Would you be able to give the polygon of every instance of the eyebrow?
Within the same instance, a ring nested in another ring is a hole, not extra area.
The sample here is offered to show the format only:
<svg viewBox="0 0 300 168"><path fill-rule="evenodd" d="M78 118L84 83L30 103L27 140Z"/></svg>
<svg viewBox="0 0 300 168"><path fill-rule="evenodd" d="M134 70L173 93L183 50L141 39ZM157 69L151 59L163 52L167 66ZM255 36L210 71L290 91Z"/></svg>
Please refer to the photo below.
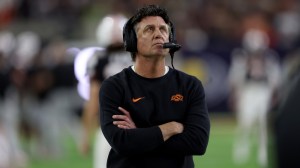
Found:
<svg viewBox="0 0 300 168"><path fill-rule="evenodd" d="M141 28L140 24L142 22L140 22L136 24L135 24L133 28L135 33L137 34L138 30ZM169 33L170 31L171 33L171 26L169 24L165 23L159 26L161 28L162 27L166 27ZM153 24L147 24L144 28L149 27L147 26L155 25Z"/></svg>
<svg viewBox="0 0 300 168"><path fill-rule="evenodd" d="M167 24L162 24L164 25L159 25L159 28L165 28L170 31L170 26ZM142 27L138 26L138 25L137 23L134 27L134 29L136 32ZM144 29L150 27L155 27L155 25L153 24L149 24L145 26Z"/></svg>

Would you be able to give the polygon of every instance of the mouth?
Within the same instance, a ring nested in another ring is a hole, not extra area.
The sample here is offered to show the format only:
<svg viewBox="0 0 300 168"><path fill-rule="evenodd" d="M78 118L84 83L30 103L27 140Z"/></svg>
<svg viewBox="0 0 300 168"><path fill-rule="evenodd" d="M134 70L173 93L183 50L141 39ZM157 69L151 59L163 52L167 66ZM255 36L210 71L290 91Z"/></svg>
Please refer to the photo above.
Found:
<svg viewBox="0 0 300 168"><path fill-rule="evenodd" d="M163 45L163 43L156 43L152 45L154 46L158 46L162 47Z"/></svg>

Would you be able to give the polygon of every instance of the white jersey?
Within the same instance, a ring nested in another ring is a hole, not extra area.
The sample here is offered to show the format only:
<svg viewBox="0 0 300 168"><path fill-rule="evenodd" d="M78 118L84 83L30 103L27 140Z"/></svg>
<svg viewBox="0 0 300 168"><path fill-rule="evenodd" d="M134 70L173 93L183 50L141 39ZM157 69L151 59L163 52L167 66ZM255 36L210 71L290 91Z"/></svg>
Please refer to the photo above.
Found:
<svg viewBox="0 0 300 168"><path fill-rule="evenodd" d="M88 67L88 71L91 78L95 78L101 82L107 78L115 74L132 65L132 61L129 53L125 52L123 48L118 48L120 49L113 50L111 51L107 50L104 52L98 52L100 53L94 55L89 61L91 63L87 63L93 67Z"/></svg>
<svg viewBox="0 0 300 168"><path fill-rule="evenodd" d="M274 52L270 50L266 50L265 52L249 54L245 50L241 49L236 49L233 54L231 68L229 72L229 79L230 85L239 88L249 81L256 82L264 82L268 84L272 89L278 87L279 83L280 73L280 65L277 56Z"/></svg>

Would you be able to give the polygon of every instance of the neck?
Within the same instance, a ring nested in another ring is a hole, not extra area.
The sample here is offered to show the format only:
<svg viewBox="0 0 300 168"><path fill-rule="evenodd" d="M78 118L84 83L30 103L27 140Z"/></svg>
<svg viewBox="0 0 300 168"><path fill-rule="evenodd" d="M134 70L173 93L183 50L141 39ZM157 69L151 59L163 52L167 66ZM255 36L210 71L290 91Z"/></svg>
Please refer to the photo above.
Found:
<svg viewBox="0 0 300 168"><path fill-rule="evenodd" d="M138 59L135 61L134 68L135 72L141 76L148 78L155 78L163 76L165 73L165 60L163 59L154 61L152 60L142 60Z"/></svg>

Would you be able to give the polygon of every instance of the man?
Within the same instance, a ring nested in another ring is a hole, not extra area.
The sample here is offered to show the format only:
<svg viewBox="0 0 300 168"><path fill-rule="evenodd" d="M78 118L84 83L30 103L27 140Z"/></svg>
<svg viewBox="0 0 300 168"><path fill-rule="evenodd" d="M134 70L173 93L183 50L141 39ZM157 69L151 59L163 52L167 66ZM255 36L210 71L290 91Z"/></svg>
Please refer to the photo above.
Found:
<svg viewBox="0 0 300 168"><path fill-rule="evenodd" d="M87 73L89 76L89 98L86 103L83 110L84 139L81 148L83 154L88 154L91 148L91 138L96 129L95 142L93 152L93 168L106 168L107 157L111 147L110 146L105 139L99 126L99 106L99 98L98 96L99 90L104 79L121 71L122 69L127 67L132 64L131 60L128 53L124 51L122 37L122 29L124 25L128 19L122 14L115 13L117 14L110 14L104 17L101 21L97 29L97 34L99 45L102 47L106 47L104 51L95 52L92 56L87 63Z"/></svg>
<svg viewBox="0 0 300 168"><path fill-rule="evenodd" d="M126 23L123 29L123 38L126 50L130 52L134 61L134 65L107 79L103 82L100 91L100 118L102 131L105 137L112 148L109 154L107 162L107 167L112 168L141 167L145 168L150 167L156 167L189 168L194 167L194 164L192 155L202 155L205 153L208 143L210 128L210 124L203 86L200 81L196 78L174 69L168 67L165 63L165 58L170 50L163 48L163 44L167 42L174 42L174 29L165 10L156 5L150 5L138 10L136 14Z"/></svg>
<svg viewBox="0 0 300 168"><path fill-rule="evenodd" d="M295 51L297 52L292 52L285 58L283 66L284 66L284 79L282 84L280 88L280 95L279 99L278 108L275 114L274 119L273 127L275 143L275 150L274 150L276 158L275 160L278 168L295 167L300 167L300 163L299 161L300 155L298 151L300 150L299 146L300 136L300 131L299 116L300 106L299 102L300 96L300 55L299 51Z"/></svg>
<svg viewBox="0 0 300 168"><path fill-rule="evenodd" d="M279 85L280 78L280 67L276 52L275 52L269 48L269 38L264 31L257 29L248 29L243 38L243 47L235 49L232 54L232 64L229 71L229 83L231 95L231 100L233 104L233 109L236 114L237 124L236 136L233 148L233 160L235 164L242 165L247 163L251 153L252 138L254 134L258 139L257 152L257 163L262 167L268 167L268 117L270 110L275 102L274 96Z"/></svg>

